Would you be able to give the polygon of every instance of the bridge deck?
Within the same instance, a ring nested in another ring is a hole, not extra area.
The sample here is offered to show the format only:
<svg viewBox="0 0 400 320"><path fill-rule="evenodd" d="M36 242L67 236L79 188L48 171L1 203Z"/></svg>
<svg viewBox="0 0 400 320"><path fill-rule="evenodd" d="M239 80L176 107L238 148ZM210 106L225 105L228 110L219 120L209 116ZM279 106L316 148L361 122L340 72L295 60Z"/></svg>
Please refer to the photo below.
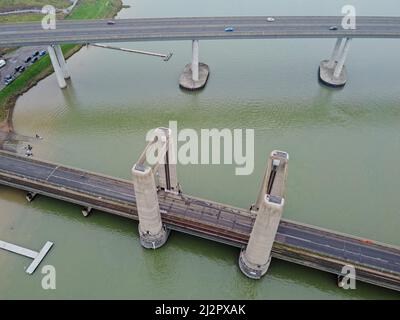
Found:
<svg viewBox="0 0 400 320"><path fill-rule="evenodd" d="M39 22L34 23L0 24L0 47L5 47L70 43L121 42L144 41L210 39L247 39L270 38L336 38L340 37L363 38L400 38L400 17L357 17L356 30L344 30L341 26L342 17L316 16L283 16L275 17L275 22L267 22L267 17L254 17L209 17L183 18L157 18L117 19L115 25L108 25L106 20L71 20L57 21L57 26L55 30L44 30ZM225 28L229 26L234 27L234 32L225 32ZM339 30L329 30L329 26L337 25Z"/></svg>
<svg viewBox="0 0 400 320"><path fill-rule="evenodd" d="M273 249L273 257L278 258L339 275L344 264L351 264L356 267L358 280L400 291L400 248L393 246L365 240L331 231L286 220L282 220L278 230ZM0 184L40 194L136 220L137 216L133 184L127 181L47 162L26 158L0 150ZM177 195L159 191L159 198L163 221L172 229L238 247L246 246L255 218L246 210L181 194Z"/></svg>

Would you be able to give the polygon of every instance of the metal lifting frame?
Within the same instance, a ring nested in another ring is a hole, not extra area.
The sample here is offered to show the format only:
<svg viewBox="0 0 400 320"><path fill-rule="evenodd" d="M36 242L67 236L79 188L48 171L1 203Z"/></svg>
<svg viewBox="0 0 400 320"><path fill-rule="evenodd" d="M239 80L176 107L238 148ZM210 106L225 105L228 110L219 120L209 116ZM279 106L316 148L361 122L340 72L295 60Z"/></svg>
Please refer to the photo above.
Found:
<svg viewBox="0 0 400 320"><path fill-rule="evenodd" d="M258 212L262 205L265 201L270 202L276 204L284 204L284 197L285 187L287 176L287 166L289 158L288 153L281 151L276 150L271 153L258 196L255 204L251 206L251 211Z"/></svg>
<svg viewBox="0 0 400 320"><path fill-rule="evenodd" d="M174 192L179 192L179 185L177 180L176 161L173 157L174 153L174 142L171 137L171 130L168 128L157 128L154 132L155 134L154 139L150 141L139 158L134 167L137 170L142 170L146 167L150 167L154 175L159 178L155 180L157 189ZM153 160L156 160L155 163L149 163L148 155L151 151L153 155L157 153Z"/></svg>

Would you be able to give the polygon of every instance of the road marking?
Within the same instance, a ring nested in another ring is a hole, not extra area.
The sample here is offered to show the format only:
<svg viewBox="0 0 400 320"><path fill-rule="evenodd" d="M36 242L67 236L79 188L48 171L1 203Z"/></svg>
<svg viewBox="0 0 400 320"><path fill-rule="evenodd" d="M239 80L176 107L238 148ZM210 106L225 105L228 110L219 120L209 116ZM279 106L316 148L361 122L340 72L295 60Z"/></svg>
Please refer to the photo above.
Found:
<svg viewBox="0 0 400 320"><path fill-rule="evenodd" d="M286 235L286 237L295 239L300 240L305 242L314 243L313 241L307 239L301 238L295 236L284 234L285 237Z"/></svg>
<svg viewBox="0 0 400 320"><path fill-rule="evenodd" d="M59 167L59 166L60 165L56 166L53 170L48 176L45 181L49 181L48 180L54 173Z"/></svg>
<svg viewBox="0 0 400 320"><path fill-rule="evenodd" d="M36 161L34 162L30 160L28 161L24 159L20 159L18 156L14 157L10 155L8 155L2 154L1 156L0 154L0 158L5 158L9 159L13 162L15 161L20 162L25 164L28 163L31 165L33 164L34 166L49 169L53 167L52 165L46 165L38 163Z"/></svg>
<svg viewBox="0 0 400 320"><path fill-rule="evenodd" d="M129 194L117 191L108 188L102 187L104 186L99 186L92 184L87 183L74 180L68 178L55 175L53 175L54 178L58 178L64 180L87 186L92 187L95 189L100 189L111 193L125 195L125 196L134 198L134 196L133 194ZM80 190L78 191L82 191L84 190ZM68 188L70 188L69 186ZM71 189L73 189L72 187Z"/></svg>
<svg viewBox="0 0 400 320"><path fill-rule="evenodd" d="M369 255L360 254L360 256L371 259L376 260L377 260L381 261L385 263L389 263L389 261L378 257L369 256Z"/></svg>

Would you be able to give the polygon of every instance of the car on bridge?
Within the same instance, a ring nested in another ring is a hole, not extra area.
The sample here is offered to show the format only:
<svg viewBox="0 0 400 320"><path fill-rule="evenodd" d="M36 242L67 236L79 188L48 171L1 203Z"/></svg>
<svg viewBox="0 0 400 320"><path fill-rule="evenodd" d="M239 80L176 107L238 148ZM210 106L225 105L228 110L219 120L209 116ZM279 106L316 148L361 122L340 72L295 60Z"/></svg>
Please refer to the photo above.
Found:
<svg viewBox="0 0 400 320"><path fill-rule="evenodd" d="M332 31L338 30L338 27L336 26L331 26L330 25L329 30Z"/></svg>
<svg viewBox="0 0 400 320"><path fill-rule="evenodd" d="M224 31L227 32L234 32L235 31L234 27L226 27Z"/></svg>
<svg viewBox="0 0 400 320"><path fill-rule="evenodd" d="M273 17L268 17L267 20L269 22L274 22L275 20L275 18Z"/></svg>

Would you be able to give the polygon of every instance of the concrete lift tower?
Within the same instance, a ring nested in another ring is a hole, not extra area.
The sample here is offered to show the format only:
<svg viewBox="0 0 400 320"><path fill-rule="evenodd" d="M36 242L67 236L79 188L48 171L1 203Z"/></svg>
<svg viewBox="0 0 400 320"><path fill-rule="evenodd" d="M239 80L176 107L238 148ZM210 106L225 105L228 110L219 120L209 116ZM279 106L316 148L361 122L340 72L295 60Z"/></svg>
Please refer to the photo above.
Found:
<svg viewBox="0 0 400 320"><path fill-rule="evenodd" d="M140 243L144 248L155 249L161 247L167 240L169 233L166 227L162 222L157 191L162 190L169 192L180 193L179 186L177 179L176 162L174 158L174 142L172 139L171 130L167 128L157 128L154 132L154 136L153 140L149 142L139 159L132 169L133 179L139 222Z"/></svg>
<svg viewBox="0 0 400 320"><path fill-rule="evenodd" d="M258 197L256 203L251 207L251 211L256 217L247 247L242 250L239 259L239 265L242 272L247 276L254 279L259 279L266 273L269 267L271 259L271 251L282 215L284 206L284 198L286 181L287 177L289 154L282 151L273 151L269 158L267 167Z"/></svg>

